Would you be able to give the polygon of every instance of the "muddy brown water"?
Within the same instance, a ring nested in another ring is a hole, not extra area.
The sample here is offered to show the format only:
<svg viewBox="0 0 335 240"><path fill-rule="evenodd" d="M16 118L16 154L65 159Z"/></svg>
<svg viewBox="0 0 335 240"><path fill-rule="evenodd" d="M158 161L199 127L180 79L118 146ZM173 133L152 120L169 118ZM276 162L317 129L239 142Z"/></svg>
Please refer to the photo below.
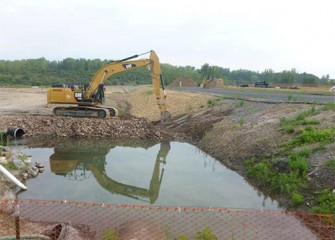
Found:
<svg viewBox="0 0 335 240"><path fill-rule="evenodd" d="M19 199L60 200L66 200L84 202L97 202L117 204L133 204L167 206L221 207L230 208L263 209L281 209L277 202L265 196L246 181L237 173L227 168L218 161L191 144L183 142L157 142L143 141L116 143L91 140L72 140L67 142L61 141L53 146L45 146L45 144L31 144L27 142L11 142L11 148L19 150L32 158L32 164L38 162L44 165L44 172L37 177L26 182L27 190L18 194Z"/></svg>

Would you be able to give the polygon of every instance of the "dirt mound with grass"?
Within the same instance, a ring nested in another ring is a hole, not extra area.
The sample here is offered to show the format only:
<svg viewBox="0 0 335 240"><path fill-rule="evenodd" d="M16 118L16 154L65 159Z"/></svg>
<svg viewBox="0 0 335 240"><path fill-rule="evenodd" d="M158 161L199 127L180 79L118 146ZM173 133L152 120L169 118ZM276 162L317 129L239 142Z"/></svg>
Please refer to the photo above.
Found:
<svg viewBox="0 0 335 240"><path fill-rule="evenodd" d="M197 87L198 85L198 83L194 81L190 78L183 78L181 77L176 79L168 86L171 87Z"/></svg>

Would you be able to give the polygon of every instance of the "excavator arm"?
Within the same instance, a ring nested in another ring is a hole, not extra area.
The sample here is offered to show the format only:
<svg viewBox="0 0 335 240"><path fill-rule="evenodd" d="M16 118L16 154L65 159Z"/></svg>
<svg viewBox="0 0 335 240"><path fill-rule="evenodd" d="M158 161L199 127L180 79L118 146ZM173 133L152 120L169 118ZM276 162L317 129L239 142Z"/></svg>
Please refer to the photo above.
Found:
<svg viewBox="0 0 335 240"><path fill-rule="evenodd" d="M141 59L143 60L138 60L123 62L112 62L101 67L95 74L90 84L85 93L84 97L88 99L93 97L98 89L100 84L104 84L105 81L112 76L118 73L119 73L131 70L149 65L152 62L148 59Z"/></svg>

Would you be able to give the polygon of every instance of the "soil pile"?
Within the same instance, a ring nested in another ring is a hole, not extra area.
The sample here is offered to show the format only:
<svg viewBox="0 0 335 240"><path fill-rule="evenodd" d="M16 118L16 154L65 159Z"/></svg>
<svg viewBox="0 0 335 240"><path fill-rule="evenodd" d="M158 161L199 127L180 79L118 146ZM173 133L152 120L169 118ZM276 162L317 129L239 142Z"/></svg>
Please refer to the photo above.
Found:
<svg viewBox="0 0 335 240"><path fill-rule="evenodd" d="M224 80L222 79L216 79L212 80L206 81L203 87L206 88L223 88L224 86Z"/></svg>
<svg viewBox="0 0 335 240"><path fill-rule="evenodd" d="M198 85L197 83L190 78L183 78L181 77L176 79L168 86L173 87L197 87Z"/></svg>

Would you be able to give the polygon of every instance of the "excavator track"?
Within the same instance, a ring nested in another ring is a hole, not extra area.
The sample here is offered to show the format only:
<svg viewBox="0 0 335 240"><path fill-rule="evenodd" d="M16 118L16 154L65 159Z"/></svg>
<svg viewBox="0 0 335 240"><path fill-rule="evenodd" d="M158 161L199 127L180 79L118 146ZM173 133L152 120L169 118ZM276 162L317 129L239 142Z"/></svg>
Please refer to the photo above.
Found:
<svg viewBox="0 0 335 240"><path fill-rule="evenodd" d="M101 119L117 116L118 112L116 108L106 107L100 107L80 106L72 106L68 107L56 107L53 109L53 113L55 116L59 116L80 117L102 118Z"/></svg>

